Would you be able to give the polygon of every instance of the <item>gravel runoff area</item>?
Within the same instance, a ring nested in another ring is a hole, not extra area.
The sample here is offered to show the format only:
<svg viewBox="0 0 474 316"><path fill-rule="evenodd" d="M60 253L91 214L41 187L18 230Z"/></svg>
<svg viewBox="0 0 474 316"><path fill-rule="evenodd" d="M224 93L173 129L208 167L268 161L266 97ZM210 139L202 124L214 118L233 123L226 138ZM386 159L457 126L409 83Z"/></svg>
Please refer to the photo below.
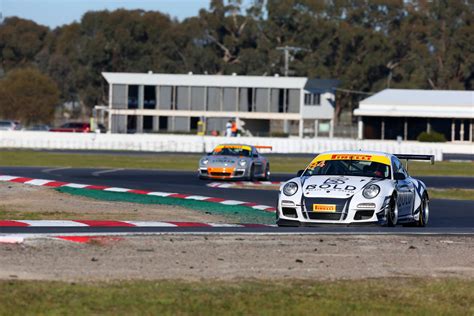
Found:
<svg viewBox="0 0 474 316"><path fill-rule="evenodd" d="M28 239L22 244L0 244L0 279L79 280L168 279L200 280L205 279L220 279L224 280L250 278L265 279L356 279L375 277L455 277L474 279L474 236L384 236L252 235L168 235L132 236L121 239L107 239L84 244L49 238ZM46 216L50 219L63 219L64 214L81 218L94 218L98 216L115 219L193 221L220 221L219 217L178 207L101 201L63 194L47 188L1 183L0 188L0 214L14 214L38 212L38 216Z"/></svg>
<svg viewBox="0 0 474 316"><path fill-rule="evenodd" d="M465 279L474 279L474 238L465 236L369 236L261 235L156 235L152 236L131 236L123 239L81 244L52 239L27 239L24 244L0 244L0 279L24 279L82 281L140 279L223 280L258 279L268 280L289 279L333 280L340 279L359 279L379 277L457 277Z"/></svg>

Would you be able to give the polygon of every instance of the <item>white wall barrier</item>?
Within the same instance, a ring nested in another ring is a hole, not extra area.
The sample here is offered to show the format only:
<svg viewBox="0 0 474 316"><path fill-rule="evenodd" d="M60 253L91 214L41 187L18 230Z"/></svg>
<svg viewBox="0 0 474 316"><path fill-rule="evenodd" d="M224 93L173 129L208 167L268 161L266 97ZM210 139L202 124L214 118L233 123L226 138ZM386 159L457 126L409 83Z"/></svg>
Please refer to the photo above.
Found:
<svg viewBox="0 0 474 316"><path fill-rule="evenodd" d="M209 152L217 145L223 143L243 143L256 145L273 146L272 153L317 153L329 150L370 150L394 153L417 154L434 154L437 160L442 160L443 154L448 153L474 154L474 145L459 143L421 143L413 141L403 141L399 143L395 141L340 139L318 138L314 139L284 138L274 138L242 137L234 138L186 135L142 134L110 134L39 132L29 131L0 131L0 148L46 149L75 150L116 150L162 152L185 152L196 153Z"/></svg>

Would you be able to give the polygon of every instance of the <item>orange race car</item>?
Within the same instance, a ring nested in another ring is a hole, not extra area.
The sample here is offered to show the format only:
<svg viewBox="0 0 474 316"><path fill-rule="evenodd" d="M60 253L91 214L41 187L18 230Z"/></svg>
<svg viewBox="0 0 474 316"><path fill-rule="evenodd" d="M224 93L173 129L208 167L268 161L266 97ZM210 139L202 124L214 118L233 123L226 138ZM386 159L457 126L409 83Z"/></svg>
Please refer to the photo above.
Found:
<svg viewBox="0 0 474 316"><path fill-rule="evenodd" d="M238 144L223 144L215 147L213 151L200 159L198 173L199 178L204 179L243 179L252 181L258 179L268 181L270 178L270 164L267 158L261 155L257 149L271 149L271 146L257 146Z"/></svg>

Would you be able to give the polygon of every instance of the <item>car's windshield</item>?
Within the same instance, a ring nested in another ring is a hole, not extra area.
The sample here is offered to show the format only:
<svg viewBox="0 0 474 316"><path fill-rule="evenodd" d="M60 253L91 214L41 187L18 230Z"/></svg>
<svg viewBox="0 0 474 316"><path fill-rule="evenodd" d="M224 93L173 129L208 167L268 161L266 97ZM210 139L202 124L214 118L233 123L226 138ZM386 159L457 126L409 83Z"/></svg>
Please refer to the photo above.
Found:
<svg viewBox="0 0 474 316"><path fill-rule="evenodd" d="M372 161L356 160L319 160L311 163L305 171L303 176L322 175L338 175L359 176L370 177L385 178L390 178L390 167L382 163Z"/></svg>
<svg viewBox="0 0 474 316"><path fill-rule="evenodd" d="M218 146L213 150L212 155L219 155L236 156L240 156L249 157L251 154L251 148L247 146Z"/></svg>

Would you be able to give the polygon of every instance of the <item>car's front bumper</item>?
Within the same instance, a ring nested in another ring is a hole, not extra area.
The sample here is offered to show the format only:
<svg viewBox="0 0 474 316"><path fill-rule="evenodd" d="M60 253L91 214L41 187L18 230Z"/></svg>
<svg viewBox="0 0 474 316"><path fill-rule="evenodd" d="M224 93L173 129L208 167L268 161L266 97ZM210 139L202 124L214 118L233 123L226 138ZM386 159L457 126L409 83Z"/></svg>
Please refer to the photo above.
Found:
<svg viewBox="0 0 474 316"><path fill-rule="evenodd" d="M202 168L202 167L198 169L198 176L203 179L214 179L218 180L233 179L243 179L247 177L246 169L238 168Z"/></svg>
<svg viewBox="0 0 474 316"><path fill-rule="evenodd" d="M347 208L340 212L315 212L307 209L301 205L288 205L291 203L282 203L280 202L277 209L278 215L278 220L277 224L285 226L308 226L326 224L338 224L342 225L359 224L383 224L386 220L385 209L380 210L374 209L367 209Z"/></svg>

